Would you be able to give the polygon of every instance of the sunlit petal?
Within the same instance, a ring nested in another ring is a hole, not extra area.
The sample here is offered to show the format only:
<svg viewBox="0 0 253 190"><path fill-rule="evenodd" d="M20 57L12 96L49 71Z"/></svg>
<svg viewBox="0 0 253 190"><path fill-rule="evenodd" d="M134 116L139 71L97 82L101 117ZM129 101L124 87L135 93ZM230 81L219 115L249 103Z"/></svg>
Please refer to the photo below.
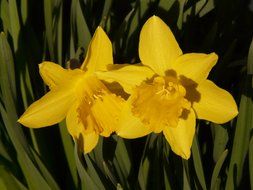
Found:
<svg viewBox="0 0 253 190"><path fill-rule="evenodd" d="M20 118L18 121L19 122L25 126L33 128L37 128L49 126L57 123L64 119L72 103L74 102L73 91L72 89L66 90L63 86L61 89L53 90L52 90L45 95L43 97L32 104L29 107L25 112Z"/></svg>
<svg viewBox="0 0 253 190"><path fill-rule="evenodd" d="M110 83L116 82L120 84L123 88L125 92L130 94L132 92L133 88L140 84L147 79L152 77L155 74L152 70L145 66L137 65L117 64L119 65L111 65L108 71L104 72L96 72L97 75L99 79L103 80Z"/></svg>
<svg viewBox="0 0 253 190"><path fill-rule="evenodd" d="M193 107L196 113L197 117L197 118L206 120L221 124L227 122L235 117L238 113L237 105L236 105L235 101L231 95L231 94L215 85L212 81L207 80L203 82L197 87L197 90L200 94L200 98L199 102L195 102L193 103Z"/></svg>
<svg viewBox="0 0 253 190"><path fill-rule="evenodd" d="M192 80L197 83L198 83L206 79L209 73L212 68L216 63L218 59L218 56L214 53L209 54L193 53L188 53L190 54L185 54L179 57L172 65L172 69L176 71L176 72L179 77L185 77Z"/></svg>
<svg viewBox="0 0 253 190"><path fill-rule="evenodd" d="M171 69L172 64L182 53L182 52L173 34L168 26L157 16L153 16L145 23L141 31L139 45L139 55L142 63L150 67L157 73L163 76L166 70Z"/></svg>
<svg viewBox="0 0 253 190"><path fill-rule="evenodd" d="M92 151L95 147L97 144L99 139L99 135L94 132L90 133L86 133L82 135L83 141L83 145L84 153L88 153Z"/></svg>
<svg viewBox="0 0 253 190"><path fill-rule="evenodd" d="M92 73L99 70L102 71L106 71L107 65L112 64L113 64L113 60L112 45L108 37L104 31L101 27L98 27L95 32L89 46L85 60L81 67L81 69L86 70L87 68L88 72L90 72Z"/></svg>
<svg viewBox="0 0 253 190"><path fill-rule="evenodd" d="M174 128L170 127L166 127L163 131L163 135L164 134L166 139L170 145L173 152L185 159L189 159L191 152L191 148L193 139L195 132L195 123L196 121L194 111L191 109L186 118L180 118L178 124L178 126Z"/></svg>
<svg viewBox="0 0 253 190"><path fill-rule="evenodd" d="M73 78L76 77L81 74L81 70L78 69L74 70L68 70L63 68L59 65L52 62L51 62L46 61L40 64L39 65L39 71L41 76L43 80L50 88L51 89L56 86L64 83L73 81Z"/></svg>
<svg viewBox="0 0 253 190"><path fill-rule="evenodd" d="M131 96L126 103L124 105L122 109L121 114L119 121L119 126L116 132L121 137L130 139L135 138L142 137L152 132L149 126L148 126L141 122L141 120L137 117L136 117L132 114L131 107L132 102L131 101Z"/></svg>
<svg viewBox="0 0 253 190"><path fill-rule="evenodd" d="M119 116L121 109L123 105L123 99L113 94L107 93L104 94L96 98L93 105L92 105L90 114L94 119L94 121L98 127L99 128L103 130L99 132L101 135L107 137L113 132L117 130L118 126Z"/></svg>

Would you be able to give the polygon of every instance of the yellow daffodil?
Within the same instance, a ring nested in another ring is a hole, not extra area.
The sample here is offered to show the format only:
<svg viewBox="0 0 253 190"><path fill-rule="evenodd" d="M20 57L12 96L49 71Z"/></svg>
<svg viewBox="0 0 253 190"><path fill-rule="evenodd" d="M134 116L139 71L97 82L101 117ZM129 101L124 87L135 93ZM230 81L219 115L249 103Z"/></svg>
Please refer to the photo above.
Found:
<svg viewBox="0 0 253 190"><path fill-rule="evenodd" d="M139 55L141 62L144 66L138 65L126 65L120 66L107 72L98 72L100 78L108 82L118 82L130 96L126 104L124 105L122 114L120 117L118 135L127 138L134 138L146 135L151 132L159 133L162 132L175 153L186 159L190 158L190 150L195 132L195 126L196 118L203 119L217 123L224 123L235 117L238 113L236 104L232 96L226 91L218 87L211 81L207 79L208 74L217 61L218 57L215 53L208 54L198 53L191 53L183 54L176 40L168 26L157 16L152 16L144 25L141 31L139 45Z"/></svg>
<svg viewBox="0 0 253 190"><path fill-rule="evenodd" d="M98 70L102 71L106 70L107 65L113 64L112 47L110 40L105 33L102 28L98 27L91 41L85 60L80 69L76 69L72 70L63 68L55 63L49 62L44 62L39 65L39 70L44 82L49 86L50 91L40 99L32 104L25 112L18 121L25 126L32 128L37 128L49 126L57 123L61 121L66 117L67 128L72 137L82 143L84 152L87 153L91 151L96 145L98 141L99 135L107 137L116 130L120 110L123 102L123 99L111 93L103 83L99 80L95 74Z"/></svg>

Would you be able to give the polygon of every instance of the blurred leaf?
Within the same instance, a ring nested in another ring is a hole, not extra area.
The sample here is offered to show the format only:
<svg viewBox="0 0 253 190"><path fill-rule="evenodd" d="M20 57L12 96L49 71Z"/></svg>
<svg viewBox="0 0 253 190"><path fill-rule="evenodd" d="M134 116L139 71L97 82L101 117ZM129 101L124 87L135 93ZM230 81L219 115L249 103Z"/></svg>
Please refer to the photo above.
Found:
<svg viewBox="0 0 253 190"><path fill-rule="evenodd" d="M210 190L213 190L217 188L216 185L219 175L221 169L226 157L227 157L228 151L229 150L225 150L221 155L217 162L213 171L211 181L211 185Z"/></svg>
<svg viewBox="0 0 253 190"><path fill-rule="evenodd" d="M95 168L95 163L92 163L92 161L89 157L88 155L84 155L85 161L87 165L87 172L90 176L96 183L96 184L99 188L99 189L103 190L101 189L106 189L104 185L102 179L103 181L103 178L102 173L98 173L98 168Z"/></svg>
<svg viewBox="0 0 253 190"><path fill-rule="evenodd" d="M207 0L207 2L201 10L200 9L199 16L202 17L204 16L215 8L215 0Z"/></svg>
<svg viewBox="0 0 253 190"><path fill-rule="evenodd" d="M69 134L67 130L66 124L64 121L59 124L61 138L64 150L65 155L67 160L68 165L71 175L73 181L76 188L78 187L78 180L77 171L74 154L73 155L74 149L74 147L72 138Z"/></svg>
<svg viewBox="0 0 253 190"><path fill-rule="evenodd" d="M252 38L251 44L249 50L248 57L247 72L248 74L253 75L253 40Z"/></svg>
<svg viewBox="0 0 253 190"><path fill-rule="evenodd" d="M251 85L251 77L247 76L245 80L242 81L243 85L243 92L241 96L241 98L239 110L239 114L237 120L233 145L227 180L226 185L226 189L230 189L238 186L241 180L244 161L248 151L250 135L250 131L252 124L253 120L252 119L252 114L253 108L252 97L253 93Z"/></svg>
<svg viewBox="0 0 253 190"><path fill-rule="evenodd" d="M156 189L154 188L160 189L164 188L164 178L162 170L163 170L163 162L162 164L161 160L163 157L163 138L164 138L162 134L157 134L153 133L148 136L146 142L139 169L138 181L141 188L142 189Z"/></svg>
<svg viewBox="0 0 253 190"><path fill-rule="evenodd" d="M22 20L23 24L26 24L28 17L28 0L21 0L21 12Z"/></svg>
<svg viewBox="0 0 253 190"><path fill-rule="evenodd" d="M90 189L95 190L99 190L99 187L94 180L94 179L91 178L83 166L81 159L81 152L79 152L77 143L75 143L75 152L74 150L76 164L78 173L81 180L81 185L83 190Z"/></svg>
<svg viewBox="0 0 253 190"><path fill-rule="evenodd" d="M85 48L86 51L87 49L91 39L91 34L90 32L84 16L82 10L80 2L80 0L73 0L77 2L75 4L76 6L73 11L74 11L73 14L75 13L76 25L77 39L78 39L77 43L79 47L81 47Z"/></svg>
<svg viewBox="0 0 253 190"><path fill-rule="evenodd" d="M191 187L189 179L190 178L189 174L188 161L182 159L183 165L183 190L187 190L191 189Z"/></svg>
<svg viewBox="0 0 253 190"><path fill-rule="evenodd" d="M19 40L21 27L20 26L20 22L18 14L17 3L16 5L16 0L10 0L8 1L9 3L9 12L10 20L11 32L11 36L13 40L14 47L15 53L18 50L19 46Z"/></svg>
<svg viewBox="0 0 253 190"><path fill-rule="evenodd" d="M105 27L109 16L110 10L110 9L112 5L113 0L109 0L105 1L103 10L101 19L100 24L104 29Z"/></svg>
<svg viewBox="0 0 253 190"><path fill-rule="evenodd" d="M204 173L202 164L201 157L199 149L198 141L196 136L195 134L193 141L192 147L192 151L193 161L196 173L199 181L201 185L202 189L206 190L207 189L206 186Z"/></svg>
<svg viewBox="0 0 253 190"><path fill-rule="evenodd" d="M249 167L250 179L251 189L253 189L253 110L252 108L251 121L250 137L249 150ZM249 76L250 78L251 76L251 80L252 84L251 86L253 89L253 40L252 38L251 44L249 49L247 65L247 72Z"/></svg>
<svg viewBox="0 0 253 190"><path fill-rule="evenodd" d="M185 3L188 1L186 0L178 0L179 4L179 15L177 19L177 26L181 31L183 23L184 19L184 9Z"/></svg>
<svg viewBox="0 0 253 190"><path fill-rule="evenodd" d="M47 0L45 1L44 2L44 11L45 21L46 35L46 39L49 50L51 60L54 61L56 61L55 56L53 34L53 8L52 1L48 0Z"/></svg>
<svg viewBox="0 0 253 190"><path fill-rule="evenodd" d="M124 180L129 178L130 171L131 169L131 165L130 158L128 154L127 148L123 139L117 136L113 136L117 143L115 151L115 156L113 162L116 168L117 173L119 176L122 184L124 188L125 189L130 188L128 181Z"/></svg>
<svg viewBox="0 0 253 190"><path fill-rule="evenodd" d="M35 162L36 162L41 173L43 177L44 177L51 189L58 190L60 189L56 182L54 180L51 174L50 174L45 166L40 159L38 155L35 151L32 150L34 156Z"/></svg>
<svg viewBox="0 0 253 190"><path fill-rule="evenodd" d="M2 21L4 30L5 33L9 32L7 31L11 32L10 19L9 12L9 8L8 1L6 0L1 0L0 3L0 17Z"/></svg>
<svg viewBox="0 0 253 190"><path fill-rule="evenodd" d="M200 0L198 1L184 12L184 22L188 21L187 20L187 18L188 16L193 14L194 16L199 14L199 13L205 5L207 0Z"/></svg>
<svg viewBox="0 0 253 190"><path fill-rule="evenodd" d="M57 39L57 61L61 66L62 64L63 58L62 60L63 42L62 43L63 38L63 2L62 0L58 0L58 4L56 4L57 10L58 10L57 13L55 20L56 20L57 26L56 41Z"/></svg>
<svg viewBox="0 0 253 190"><path fill-rule="evenodd" d="M50 189L47 183L38 170L30 158L32 157L32 152L31 154L30 148L26 141L26 139L21 129L21 126L17 124L17 113L15 105L15 101L12 93L9 87L11 83L10 80L9 72L13 72L15 71L10 69L13 68L13 60L11 51L7 41L4 34L2 32L0 35L0 79L1 89L3 97L4 106L0 102L0 109L1 113L6 129L11 140L17 152L17 158L21 168L27 181L29 188L34 189Z"/></svg>
<svg viewBox="0 0 253 190"><path fill-rule="evenodd" d="M27 188L11 174L5 167L1 166L0 167L0 180L2 180L4 187L3 186L2 188L0 184L0 188L2 190L6 189L11 190L27 190Z"/></svg>
<svg viewBox="0 0 253 190"><path fill-rule="evenodd" d="M228 140L229 139L227 129L218 124L212 124L212 126L214 130L214 140L213 157L214 161L217 162L221 155L224 151L226 147Z"/></svg>

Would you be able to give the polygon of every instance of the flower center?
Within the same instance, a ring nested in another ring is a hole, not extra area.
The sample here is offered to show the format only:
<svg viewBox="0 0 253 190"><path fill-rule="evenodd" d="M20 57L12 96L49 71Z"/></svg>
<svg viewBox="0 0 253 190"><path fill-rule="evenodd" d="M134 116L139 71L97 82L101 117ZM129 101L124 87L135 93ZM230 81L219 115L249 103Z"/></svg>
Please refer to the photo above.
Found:
<svg viewBox="0 0 253 190"><path fill-rule="evenodd" d="M178 122L179 117L181 116L184 109L189 110L190 108L190 102L185 99L186 91L177 78L168 76L164 77L154 77L153 81L149 82L143 83L135 89L134 94L132 105L132 111L134 115L138 117L146 124L153 128L154 132L158 133L162 131L165 126L176 127Z"/></svg>
<svg viewBox="0 0 253 190"><path fill-rule="evenodd" d="M98 134L104 136L108 136L114 131L117 125L118 115L123 103L123 99L109 92L105 85L94 76L89 76L82 79L79 83L77 87L77 94L80 102L77 111L78 115L77 116L80 123L81 121L85 129L84 131L88 133L94 130Z"/></svg>

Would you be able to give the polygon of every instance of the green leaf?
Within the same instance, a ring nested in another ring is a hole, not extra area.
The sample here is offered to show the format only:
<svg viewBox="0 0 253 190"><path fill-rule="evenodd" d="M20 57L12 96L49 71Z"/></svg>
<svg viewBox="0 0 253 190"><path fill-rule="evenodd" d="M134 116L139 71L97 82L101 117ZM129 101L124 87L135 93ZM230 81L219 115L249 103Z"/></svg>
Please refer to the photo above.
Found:
<svg viewBox="0 0 253 190"><path fill-rule="evenodd" d="M95 182L89 175L83 166L81 159L81 152L79 150L77 143L75 143L75 150L74 152L76 164L78 173L81 180L81 185L83 190L90 189L95 190L99 190L99 188Z"/></svg>
<svg viewBox="0 0 253 190"><path fill-rule="evenodd" d="M44 12L45 20L46 36L46 41L48 46L51 59L51 60L56 61L55 56L53 34L53 13L52 1L47 0L45 1L44 2Z"/></svg>
<svg viewBox="0 0 253 190"><path fill-rule="evenodd" d="M0 82L2 95L4 107L0 101L0 109L1 115L3 120L8 134L16 150L17 154L17 159L23 172L29 188L32 189L50 189L50 188L46 181L40 173L31 159L33 157L30 148L22 131L21 126L17 122L18 117L17 116L17 112L15 104L15 97L12 92L10 87L11 85L11 76L15 75L13 74L9 76L9 72L14 73L12 69L14 65L11 50L4 34L2 32L0 35Z"/></svg>
<svg viewBox="0 0 253 190"><path fill-rule="evenodd" d="M201 17L203 17L204 16L215 8L215 0L207 0L207 2L204 7L200 10L199 15Z"/></svg>
<svg viewBox="0 0 253 190"><path fill-rule="evenodd" d="M77 171L74 154L73 155L74 149L74 147L72 138L69 134L67 130L66 124L65 122L61 122L59 125L61 138L64 150L65 155L68 163L69 171L70 169L71 176L76 188L77 188L78 184L78 180Z"/></svg>
<svg viewBox="0 0 253 190"><path fill-rule="evenodd" d="M11 35L13 39L14 48L15 52L17 51L19 47L17 46L19 45L20 31L21 30L19 17L18 15L18 11L17 7L16 0L10 0L8 1L9 3L9 11L11 31Z"/></svg>
<svg viewBox="0 0 253 190"><path fill-rule="evenodd" d="M193 164L194 162L195 171L197 175L199 181L202 188L202 189L206 190L207 189L206 186L204 173L201 159L201 154L200 156L198 141L196 136L195 134L193 141L192 148Z"/></svg>
<svg viewBox="0 0 253 190"><path fill-rule="evenodd" d="M7 170L4 166L0 166L0 179L2 182L2 188L1 185L1 181L0 184L0 189L2 190L6 189L7 190L27 190L27 188L17 179L12 174L12 173Z"/></svg>
<svg viewBox="0 0 253 190"><path fill-rule="evenodd" d="M1 0L0 3L0 17L2 21L4 32L7 33L8 31L11 32L10 18L8 1L6 0Z"/></svg>
<svg viewBox="0 0 253 190"><path fill-rule="evenodd" d="M113 0L108 0L106 1L105 1L103 10L101 18L100 24L103 28L107 28L105 27L108 19L109 15Z"/></svg>
<svg viewBox="0 0 253 190"><path fill-rule="evenodd" d="M249 146L249 167L250 179L251 189L253 189L253 134L252 136L253 132L253 128L252 126L251 133L251 138Z"/></svg>
<svg viewBox="0 0 253 190"><path fill-rule="evenodd" d="M25 25L27 23L28 15L28 0L21 0L21 9L22 23Z"/></svg>
<svg viewBox="0 0 253 190"><path fill-rule="evenodd" d="M209 189L214 190L215 190L217 186L216 186L218 179L220 171L225 160L227 156L228 152L228 150L225 150L221 155L216 164L212 174L211 183L211 188Z"/></svg>
<svg viewBox="0 0 253 190"><path fill-rule="evenodd" d="M96 184L100 190L105 190L105 186L103 185L102 178L104 176L100 176L96 169L95 168L91 160L88 155L84 155L85 160L87 165L87 172L92 179L96 182Z"/></svg>
<svg viewBox="0 0 253 190"><path fill-rule="evenodd" d="M50 174L45 166L40 159L38 154L34 151L32 149L32 152L34 156L35 161L42 175L45 179L52 190L60 190L59 186L57 184L54 180L54 179L51 174Z"/></svg>
<svg viewBox="0 0 253 190"><path fill-rule="evenodd" d="M212 124L212 125L214 132L214 141L213 158L215 162L217 162L221 155L224 151L226 147L228 140L229 139L227 129L223 127L220 125L216 124Z"/></svg>
<svg viewBox="0 0 253 190"><path fill-rule="evenodd" d="M120 178L121 184L123 185L124 189L130 188L129 184L128 183L125 179L127 179L129 176L131 168L131 163L130 158L128 153L127 148L123 139L117 136L113 136L117 143L115 151L115 156L113 162L116 168L116 170Z"/></svg>
<svg viewBox="0 0 253 190"><path fill-rule="evenodd" d="M91 34L90 32L84 16L82 10L79 0L75 0L76 2L75 12L73 12L77 15L75 16L76 20L76 24L77 34L77 39L78 39L77 43L79 47L84 47L86 51L87 50L89 43L91 39Z"/></svg>
<svg viewBox="0 0 253 190"><path fill-rule="evenodd" d="M230 163L229 166L228 176L226 184L226 189L232 189L240 184L243 168L244 162L248 151L250 136L250 132L252 125L253 120L252 118L253 106L252 97L253 93L251 85L251 76L246 76L242 83L244 85L240 103L238 119L237 120L233 145Z"/></svg>
<svg viewBox="0 0 253 190"><path fill-rule="evenodd" d="M248 60L247 63L248 61L247 68L247 73L253 75L253 40L252 38L251 44L249 50L248 56Z"/></svg>

